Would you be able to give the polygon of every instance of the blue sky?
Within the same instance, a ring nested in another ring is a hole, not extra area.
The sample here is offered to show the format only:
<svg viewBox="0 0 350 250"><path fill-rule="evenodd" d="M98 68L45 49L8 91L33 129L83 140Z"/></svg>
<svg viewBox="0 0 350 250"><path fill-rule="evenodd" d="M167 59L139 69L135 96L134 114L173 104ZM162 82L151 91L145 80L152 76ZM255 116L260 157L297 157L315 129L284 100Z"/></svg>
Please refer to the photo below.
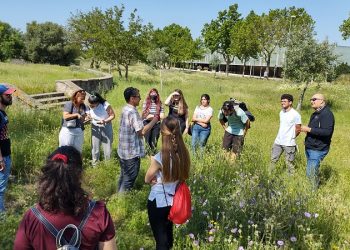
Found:
<svg viewBox="0 0 350 250"><path fill-rule="evenodd" d="M133 9L137 8L139 16L143 19L145 23L151 22L156 28L161 28L172 23L176 23L182 26L187 26L191 31L194 38L198 37L204 24L209 22L217 16L218 11L225 9L231 4L238 3L240 13L245 16L252 10L259 14L268 12L271 9L293 6L305 8L316 22L316 29L318 40L323 40L327 37L330 42L335 42L339 45L343 45L350 46L350 39L346 41L343 40L339 31L339 27L345 19L349 18L350 8L350 0L239 0L235 1L223 0L202 0L198 1L192 0L128 0L121 1L115 0L58 0L54 1L46 0L2 0L0 3L0 21L9 23L13 27L25 31L26 23L33 21L41 22L50 21L63 25L65 25L70 16L78 10L85 12L89 11L94 7L105 9L116 5L120 6L122 3L126 6L126 15Z"/></svg>

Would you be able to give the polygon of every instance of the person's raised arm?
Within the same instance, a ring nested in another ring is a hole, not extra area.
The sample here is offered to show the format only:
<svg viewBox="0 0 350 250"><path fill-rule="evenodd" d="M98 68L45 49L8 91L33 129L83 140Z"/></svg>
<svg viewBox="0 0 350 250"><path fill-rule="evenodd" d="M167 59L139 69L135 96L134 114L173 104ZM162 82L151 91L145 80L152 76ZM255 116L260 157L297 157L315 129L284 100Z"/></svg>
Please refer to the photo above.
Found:
<svg viewBox="0 0 350 250"><path fill-rule="evenodd" d="M164 103L166 106L169 106L172 98L174 94L175 95L179 95L179 93L175 92L174 92L170 94L167 98Z"/></svg>

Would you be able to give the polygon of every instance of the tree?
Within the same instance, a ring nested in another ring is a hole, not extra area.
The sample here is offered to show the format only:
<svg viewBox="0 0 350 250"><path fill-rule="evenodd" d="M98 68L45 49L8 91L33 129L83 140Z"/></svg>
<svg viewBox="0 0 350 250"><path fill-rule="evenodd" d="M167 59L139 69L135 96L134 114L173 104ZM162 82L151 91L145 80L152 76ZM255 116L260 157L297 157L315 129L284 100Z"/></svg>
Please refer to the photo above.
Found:
<svg viewBox="0 0 350 250"><path fill-rule="evenodd" d="M172 25L166 26L161 30L159 29L154 32L154 43L157 48L164 48L166 53L169 55L170 62L173 64L180 63L196 58L200 58L203 53L201 51L201 41L198 39L194 41L192 38L189 28L180 26L180 25L173 23Z"/></svg>
<svg viewBox="0 0 350 250"><path fill-rule="evenodd" d="M230 33L231 31L239 20L241 15L238 11L238 4L230 5L228 10L220 11L218 15L217 19L213 20L208 24L207 22L202 30L202 35L204 39L204 42L206 46L212 53L216 52L222 55L226 63L226 75L228 75L229 64L233 61L234 55L231 49L231 38Z"/></svg>
<svg viewBox="0 0 350 250"><path fill-rule="evenodd" d="M350 17L345 20L344 20L342 24L339 28L339 30L342 34L343 39L346 40L350 37Z"/></svg>
<svg viewBox="0 0 350 250"><path fill-rule="evenodd" d="M11 58L21 58L23 53L24 45L24 43L22 35L18 30L12 28L8 23L2 22L0 20L0 61L4 61Z"/></svg>
<svg viewBox="0 0 350 250"><path fill-rule="evenodd" d="M256 28L260 31L258 37L261 52L263 56L267 66L267 72L269 69L271 60L271 56L277 47L278 48L285 47L293 33L301 29L313 32L314 26L314 22L310 15L302 8L295 8L294 6L287 9L276 9L270 10L268 14L264 14L257 20L256 24Z"/></svg>
<svg viewBox="0 0 350 250"><path fill-rule="evenodd" d="M243 62L243 66L242 75L244 76L245 69L246 63L250 58L257 58L259 52L258 31L256 27L256 23L258 22L258 16L252 11L245 19L238 21L234 27L231 32L231 43L230 50Z"/></svg>
<svg viewBox="0 0 350 250"><path fill-rule="evenodd" d="M169 59L169 55L165 52L165 48L156 48L156 49L149 51L147 56L147 60L150 66L157 69L163 67L164 69L167 62L168 64Z"/></svg>
<svg viewBox="0 0 350 250"><path fill-rule="evenodd" d="M337 57L334 53L334 45L330 45L327 40L321 43L317 43L311 32L307 32L307 29L303 30L296 32L288 45L287 58L288 67L286 70L286 77L297 83L305 83L304 87L302 90L298 101L297 110L300 110L301 108L305 93L309 85L313 81L319 81L327 78L327 74L332 73L334 64L336 61Z"/></svg>
<svg viewBox="0 0 350 250"><path fill-rule="evenodd" d="M101 42L101 36L107 27L103 22L103 13L99 8L95 8L88 12L89 13L78 12L69 19L68 22L69 38L70 42L76 44L87 58L91 58L90 68L98 68L101 60L101 56L103 52L104 48Z"/></svg>
<svg viewBox="0 0 350 250"><path fill-rule="evenodd" d="M212 70L214 70L214 79L216 76L216 70L219 65L220 65L221 61L218 55L217 54L213 54L209 61L209 64Z"/></svg>
<svg viewBox="0 0 350 250"><path fill-rule="evenodd" d="M128 69L130 64L139 60L146 61L146 58L153 29L152 25L143 25L141 18L137 14L136 9L131 12L127 26L123 23L124 6L115 6L104 11L96 8L86 14L80 12L69 20L69 24L72 36L86 53L92 57L92 65L95 60L100 60L104 61L112 66L117 65L119 76L122 77L120 65L125 68L125 78L128 79Z"/></svg>
<svg viewBox="0 0 350 250"><path fill-rule="evenodd" d="M72 45L67 42L67 37L66 32L63 27L57 24L51 22L47 22L40 24L34 21L32 23L28 23L25 36L25 43L27 54L28 59L32 62L37 63L46 63L64 65L68 65L75 62L74 61L78 54L78 49Z"/></svg>

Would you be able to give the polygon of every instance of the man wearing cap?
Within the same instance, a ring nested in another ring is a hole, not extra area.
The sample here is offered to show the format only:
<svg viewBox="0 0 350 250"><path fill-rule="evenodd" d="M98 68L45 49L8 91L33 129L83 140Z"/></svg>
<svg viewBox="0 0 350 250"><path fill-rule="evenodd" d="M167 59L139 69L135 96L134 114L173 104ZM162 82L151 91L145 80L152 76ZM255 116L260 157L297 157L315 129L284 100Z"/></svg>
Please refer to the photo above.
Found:
<svg viewBox="0 0 350 250"><path fill-rule="evenodd" d="M247 116L244 111L240 108L238 104L233 101L225 101L218 115L218 118L223 129L225 130L222 147L227 151L232 153L230 155L233 160L235 160L236 156L239 155L242 150L244 142L244 137L249 127L250 122Z"/></svg>
<svg viewBox="0 0 350 250"><path fill-rule="evenodd" d="M335 121L334 116L330 108L326 105L326 101L324 95L318 93L312 96L310 100L311 106L315 111L311 116L308 126L301 126L301 131L306 133L305 142L305 152L307 160L307 164L306 173L311 181L314 188L317 188L319 184L319 169L320 163L328 153L330 148L331 140L333 134Z"/></svg>
<svg viewBox="0 0 350 250"><path fill-rule="evenodd" d="M4 202L4 196L8 181L10 173L11 167L11 144L8 131L8 121L9 123L8 117L5 111L8 106L12 104L12 93L16 90L3 84L0 84L0 213L5 211Z"/></svg>
<svg viewBox="0 0 350 250"><path fill-rule="evenodd" d="M270 171L273 170L276 163L279 159L284 150L285 156L285 161L289 172L291 175L294 171L294 162L296 151L296 137L300 134L301 121L301 117L299 113L292 107L293 103L293 96L289 94L283 94L281 97L281 103L282 109L279 115L280 119L280 123L279 130L273 145L271 155L271 160Z"/></svg>

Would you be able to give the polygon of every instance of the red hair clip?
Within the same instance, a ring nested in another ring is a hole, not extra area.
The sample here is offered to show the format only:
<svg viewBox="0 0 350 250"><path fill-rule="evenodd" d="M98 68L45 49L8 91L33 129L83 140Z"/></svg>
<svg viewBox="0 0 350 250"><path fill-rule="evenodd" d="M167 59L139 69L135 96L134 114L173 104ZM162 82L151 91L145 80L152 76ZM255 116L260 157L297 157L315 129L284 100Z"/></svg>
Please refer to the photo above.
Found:
<svg viewBox="0 0 350 250"><path fill-rule="evenodd" d="M67 156L59 153L55 154L51 159L53 161L57 160L61 160L66 164L67 164L68 160Z"/></svg>

